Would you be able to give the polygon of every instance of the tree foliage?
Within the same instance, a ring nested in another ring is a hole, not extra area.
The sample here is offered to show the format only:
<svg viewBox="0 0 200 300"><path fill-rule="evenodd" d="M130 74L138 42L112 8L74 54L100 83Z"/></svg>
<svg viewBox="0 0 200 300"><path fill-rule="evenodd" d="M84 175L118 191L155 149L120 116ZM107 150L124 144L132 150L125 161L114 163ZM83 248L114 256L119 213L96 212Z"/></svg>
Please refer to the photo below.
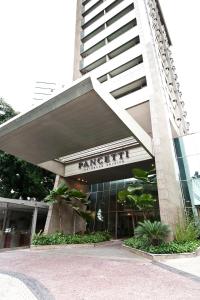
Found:
<svg viewBox="0 0 200 300"><path fill-rule="evenodd" d="M0 151L0 197L14 198L19 199L17 198L27 199L28 197L33 198L40 200L44 199L51 189L52 189L55 177L55 175L45 170L31 164L4 152ZM5 102L1 97L0 99L0 124L1 124L7 121L11 118L17 115L17 114L10 105Z"/></svg>
<svg viewBox="0 0 200 300"><path fill-rule="evenodd" d="M95 212L86 209L88 204L88 195L84 193L77 189L71 189L63 182L62 181L58 187L53 189L45 199L46 202L55 203L59 204L58 205L59 215L59 222L60 232L62 232L63 228L63 223L61 209L62 211L62 203L66 203L67 204L72 208L74 212L87 222L94 220L95 216Z"/></svg>
<svg viewBox="0 0 200 300"><path fill-rule="evenodd" d="M118 192L118 202L131 208L136 208L140 210L143 214L145 220L146 218L146 213L154 208L154 207L156 200L155 194L157 194L157 188L156 177L153 171L148 172L141 169L133 169L132 172L135 179L138 179L135 181L132 182L134 183L129 184L127 188L122 190Z"/></svg>
<svg viewBox="0 0 200 300"><path fill-rule="evenodd" d="M196 223L194 219L187 217L184 223L185 224L179 223L176 225L175 234L175 240L178 242L188 242L197 240L199 237L199 230L198 223Z"/></svg>
<svg viewBox="0 0 200 300"><path fill-rule="evenodd" d="M0 98L0 124L1 124L7 121L18 114L19 113L15 112L13 108L2 99L4 98Z"/></svg>

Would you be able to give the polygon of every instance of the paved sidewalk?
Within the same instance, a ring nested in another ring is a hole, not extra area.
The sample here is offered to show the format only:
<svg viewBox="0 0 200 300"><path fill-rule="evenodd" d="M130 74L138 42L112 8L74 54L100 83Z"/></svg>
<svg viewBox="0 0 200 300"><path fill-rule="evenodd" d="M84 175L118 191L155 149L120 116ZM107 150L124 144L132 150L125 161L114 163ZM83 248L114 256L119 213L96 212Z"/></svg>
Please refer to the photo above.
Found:
<svg viewBox="0 0 200 300"><path fill-rule="evenodd" d="M65 249L45 250L20 250L0 253L0 273L5 272L10 275L15 272L16 276L26 279L29 286L37 299L42 300L52 299L59 300L125 300L188 300L200 300L200 284L196 281L181 275L159 267L151 263L151 261L135 255L122 247L119 243L112 243L104 246ZM11 300L24 300L25 299L16 297ZM26 300L32 300L30 297ZM46 290L46 294L42 293ZM10 300L6 298L2 300Z"/></svg>
<svg viewBox="0 0 200 300"><path fill-rule="evenodd" d="M165 261L161 262L165 265L174 268L178 270L186 273L185 275L189 274L196 277L198 279L199 277L199 283L200 281L200 256L196 256L196 257L187 258L169 259Z"/></svg>

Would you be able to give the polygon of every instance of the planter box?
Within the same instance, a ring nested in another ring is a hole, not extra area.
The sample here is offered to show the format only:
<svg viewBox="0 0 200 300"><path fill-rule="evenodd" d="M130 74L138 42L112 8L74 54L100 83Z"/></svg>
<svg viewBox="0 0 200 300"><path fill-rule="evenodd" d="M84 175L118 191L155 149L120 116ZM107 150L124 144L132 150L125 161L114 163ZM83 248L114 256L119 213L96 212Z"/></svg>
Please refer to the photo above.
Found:
<svg viewBox="0 0 200 300"><path fill-rule="evenodd" d="M32 250L45 250L62 249L80 248L87 247L91 248L93 247L97 247L109 245L115 242L111 240L112 241L108 241L96 243L92 243L74 244L69 244L51 245L31 245L30 248Z"/></svg>
<svg viewBox="0 0 200 300"><path fill-rule="evenodd" d="M149 259L153 261L160 261L169 259L184 258L189 258L193 257L198 256L200 255L200 246L195 252L187 253L183 253L165 254L154 254L150 253L134 248L124 245L122 246L124 247L135 254L140 255L138 256L142 256L145 258Z"/></svg>

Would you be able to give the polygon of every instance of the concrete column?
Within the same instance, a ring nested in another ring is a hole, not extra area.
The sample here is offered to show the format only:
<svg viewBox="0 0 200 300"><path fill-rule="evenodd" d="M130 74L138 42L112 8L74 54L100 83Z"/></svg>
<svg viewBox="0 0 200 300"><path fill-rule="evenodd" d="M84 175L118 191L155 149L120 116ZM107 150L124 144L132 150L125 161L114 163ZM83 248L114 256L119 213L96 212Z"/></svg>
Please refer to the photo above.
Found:
<svg viewBox="0 0 200 300"><path fill-rule="evenodd" d="M3 248L4 246L4 242L5 236L4 232L6 228L7 217L8 213L8 203L6 203L4 218L3 220L2 231L0 238L0 248Z"/></svg>
<svg viewBox="0 0 200 300"><path fill-rule="evenodd" d="M63 233L68 234L73 234L77 232L84 232L86 229L86 223L81 217L74 213L74 211L71 206L63 202L60 206L58 204L54 204L49 207L49 209L45 226L45 228L44 232L47 234L55 233L56 231L60 231L59 216L59 210L61 211L62 225L62 229ZM71 188L75 188L81 191L86 193L88 190L88 186L79 182L79 181L72 180L68 180L65 178L58 176L57 175L54 187L55 189L60 183L62 181L66 182L67 185ZM85 209L85 205L82 205L81 209Z"/></svg>
<svg viewBox="0 0 200 300"><path fill-rule="evenodd" d="M182 222L184 215L184 209L183 202L179 180L178 173L178 168L176 164L175 152L173 144L173 138L170 126L170 122L165 110L165 106L162 102L163 98L159 95L155 95L152 99L150 104L152 124L153 142L154 149L157 178L159 200L160 214L161 220L162 222L170 225L172 229L175 229L175 225L179 222ZM153 79L155 80L154 84L158 87L158 82L155 77Z"/></svg>
<svg viewBox="0 0 200 300"><path fill-rule="evenodd" d="M8 203L6 203L5 213L3 223L2 230L4 233L6 226L8 212Z"/></svg>
<svg viewBox="0 0 200 300"><path fill-rule="evenodd" d="M170 123L169 114L166 98L162 83L158 61L154 46L154 42L148 18L145 4L145 0L143 1L138 0L135 2L138 16L138 26L140 30L140 37L142 45L144 62L146 72L147 82L150 93L150 113L152 129L153 143L157 176L160 213L161 221L164 223L170 225L173 231L177 223L184 221L184 208L180 185L178 174L178 169L173 142L172 128Z"/></svg>
<svg viewBox="0 0 200 300"><path fill-rule="evenodd" d="M76 21L75 38L74 55L74 65L73 76L73 80L75 80L81 77L82 75L80 72L80 65L81 57L80 53L81 37L81 8L82 2L81 0L77 0L76 15Z"/></svg>
<svg viewBox="0 0 200 300"><path fill-rule="evenodd" d="M33 214L32 222L31 233L31 242L32 240L34 235L36 231L37 219L38 212L38 208L39 207L35 206Z"/></svg>

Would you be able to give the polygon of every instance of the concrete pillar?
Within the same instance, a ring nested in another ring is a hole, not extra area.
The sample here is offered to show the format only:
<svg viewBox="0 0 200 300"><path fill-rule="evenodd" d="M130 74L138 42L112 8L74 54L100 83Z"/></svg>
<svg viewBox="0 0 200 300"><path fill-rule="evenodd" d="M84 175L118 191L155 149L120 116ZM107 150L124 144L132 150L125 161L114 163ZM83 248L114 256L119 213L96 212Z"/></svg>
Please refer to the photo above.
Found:
<svg viewBox="0 0 200 300"><path fill-rule="evenodd" d="M2 229L3 233L5 231L7 219L8 211L8 203L6 203L6 205L4 217Z"/></svg>
<svg viewBox="0 0 200 300"><path fill-rule="evenodd" d="M86 229L86 224L84 220L79 216L75 213L71 206L67 204L63 201L63 203L59 205L60 204L54 204L49 207L49 209L45 226L45 228L44 232L47 234L55 233L56 231L60 231L60 223L59 221L60 219L59 216L61 212L62 225L62 229L63 233L68 234L73 234L77 232L84 232ZM71 188L75 188L85 193L87 193L88 189L88 186L79 182L79 181L72 180L68 180L65 178L58 176L57 175L54 187L55 188L59 185L61 181L64 181ZM86 209L84 205L79 203L79 207L80 205L82 210ZM76 200L73 201L76 202Z"/></svg>
<svg viewBox="0 0 200 300"><path fill-rule="evenodd" d="M35 206L33 214L32 222L31 233L31 242L32 240L34 235L36 231L37 220L38 212L38 208L39 207Z"/></svg>
<svg viewBox="0 0 200 300"><path fill-rule="evenodd" d="M135 8L139 17L137 21L140 32L140 37L142 45L144 63L147 76L147 81L150 97L150 113L152 129L153 143L157 176L160 213L161 221L164 223L169 225L174 230L177 223L184 221L184 208L179 178L178 169L173 142L172 128L170 122L169 114L170 114L166 99L166 93L163 88L158 59L155 48L152 33L147 14L145 1L136 0L135 4Z"/></svg>
<svg viewBox="0 0 200 300"><path fill-rule="evenodd" d="M6 227L7 218L8 212L8 203L6 203L5 206L5 210L3 222L2 227L0 238L0 248L3 248L4 247L5 233L4 234Z"/></svg>
<svg viewBox="0 0 200 300"><path fill-rule="evenodd" d="M157 178L160 212L161 221L166 224L169 224L174 231L176 224L183 221L184 217L184 208L183 201L179 179L178 166L176 160L175 150L173 142L173 138L168 109L164 93L163 92L158 72L156 69L156 63L151 43L146 47L150 50L147 52L149 64L149 68L151 73L151 81L153 93L152 92L150 103L151 120L153 139L153 144L157 177Z"/></svg>
<svg viewBox="0 0 200 300"><path fill-rule="evenodd" d="M82 75L80 71L80 64L81 58L80 54L81 36L81 5L82 1L81 0L77 0L76 15L76 20L75 37L74 54L74 63L73 76L73 80L75 80L81 77Z"/></svg>

